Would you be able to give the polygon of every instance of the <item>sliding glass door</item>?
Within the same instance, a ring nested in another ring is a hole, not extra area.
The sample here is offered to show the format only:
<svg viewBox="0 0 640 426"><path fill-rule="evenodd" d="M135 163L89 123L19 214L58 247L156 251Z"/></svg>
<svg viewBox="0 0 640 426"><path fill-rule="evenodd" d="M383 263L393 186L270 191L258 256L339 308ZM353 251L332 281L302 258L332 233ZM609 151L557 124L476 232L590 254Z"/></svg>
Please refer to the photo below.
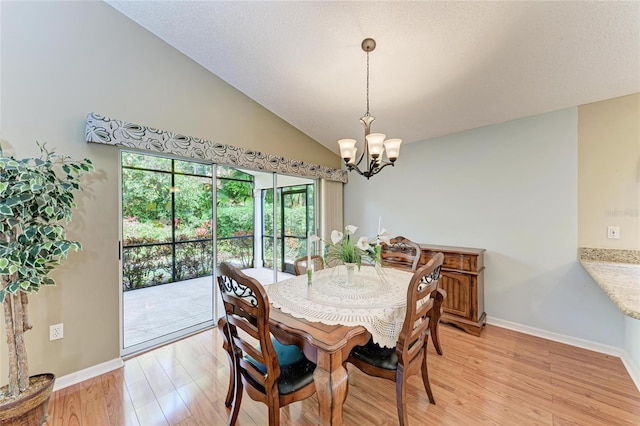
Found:
<svg viewBox="0 0 640 426"><path fill-rule="evenodd" d="M122 307L122 342L123 354L137 351L213 323L213 197L213 166L200 163L122 151L122 242L121 253L123 302Z"/></svg>
<svg viewBox="0 0 640 426"><path fill-rule="evenodd" d="M224 166L216 166L217 181L216 186L217 198L216 202L217 238L217 262L228 262L241 269L252 268L254 263L254 248L255 208L253 194L254 176L237 169Z"/></svg>
<svg viewBox="0 0 640 426"><path fill-rule="evenodd" d="M270 173L123 151L121 155L122 196L121 201L122 223L121 255L122 289L122 354L127 355L214 325L216 320L215 303L216 299L215 266L222 262L229 262L265 285L292 276L294 259L307 254L308 233L316 233L316 186L313 180Z"/></svg>

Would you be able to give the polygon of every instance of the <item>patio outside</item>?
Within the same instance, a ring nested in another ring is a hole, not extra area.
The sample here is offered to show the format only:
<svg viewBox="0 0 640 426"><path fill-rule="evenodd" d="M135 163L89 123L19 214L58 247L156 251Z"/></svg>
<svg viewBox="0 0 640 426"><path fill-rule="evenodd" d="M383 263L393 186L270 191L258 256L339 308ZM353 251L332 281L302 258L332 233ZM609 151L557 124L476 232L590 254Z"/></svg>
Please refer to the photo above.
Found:
<svg viewBox="0 0 640 426"><path fill-rule="evenodd" d="M129 347L212 320L213 312L213 287L218 285L212 281L212 275L209 276L144 288L133 291L128 291L123 294L124 313L123 324L124 333L123 338L124 347ZM264 285L272 284L273 280L273 270L265 268L252 268L243 270L244 273L255 278ZM278 281L283 280L293 275L278 271ZM221 308L217 311L222 314Z"/></svg>

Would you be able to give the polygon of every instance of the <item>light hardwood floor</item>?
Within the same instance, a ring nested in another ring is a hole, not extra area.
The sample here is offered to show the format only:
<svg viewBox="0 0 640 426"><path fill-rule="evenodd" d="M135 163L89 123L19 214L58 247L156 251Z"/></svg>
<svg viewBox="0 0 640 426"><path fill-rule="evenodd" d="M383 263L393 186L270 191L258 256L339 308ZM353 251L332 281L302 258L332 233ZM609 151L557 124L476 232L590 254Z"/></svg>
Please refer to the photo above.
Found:
<svg viewBox="0 0 640 426"><path fill-rule="evenodd" d="M408 402L410 421L413 426L430 425L640 425L640 394L627 373L620 359L488 325L480 338L445 325L440 327L444 356L438 356L429 342L429 373L437 405L430 405L419 377L412 376ZM226 425L227 413L223 403L228 381L228 365L217 330L209 330L125 361L124 368L56 392L50 401L48 425ZM369 377L349 366L350 389L344 408L344 425L397 425L394 383L381 379ZM281 409L282 424L316 425L318 413L316 396ZM267 425L267 408L253 401L244 393L238 425Z"/></svg>

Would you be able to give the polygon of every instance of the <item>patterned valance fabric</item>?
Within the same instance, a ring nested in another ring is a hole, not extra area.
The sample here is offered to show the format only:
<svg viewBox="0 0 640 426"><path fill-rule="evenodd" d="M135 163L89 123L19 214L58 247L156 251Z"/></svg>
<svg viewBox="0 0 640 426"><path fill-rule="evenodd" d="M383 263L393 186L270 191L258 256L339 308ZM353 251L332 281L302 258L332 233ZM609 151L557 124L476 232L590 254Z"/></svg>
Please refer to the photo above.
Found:
<svg viewBox="0 0 640 426"><path fill-rule="evenodd" d="M250 169L304 177L323 179L347 183L347 171L308 163L219 143L162 130L108 118L95 113L90 113L87 117L85 134L87 142L118 146L174 155L219 164L242 167Z"/></svg>

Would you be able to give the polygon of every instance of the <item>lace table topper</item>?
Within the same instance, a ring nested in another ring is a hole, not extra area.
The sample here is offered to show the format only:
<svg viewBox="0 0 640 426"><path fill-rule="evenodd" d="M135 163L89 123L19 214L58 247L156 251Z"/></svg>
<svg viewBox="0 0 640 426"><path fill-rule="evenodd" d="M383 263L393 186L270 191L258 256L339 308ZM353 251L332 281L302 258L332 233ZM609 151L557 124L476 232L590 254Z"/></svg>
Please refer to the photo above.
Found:
<svg viewBox="0 0 640 426"><path fill-rule="evenodd" d="M371 334L375 343L385 347L395 347L405 318L407 298L407 289L412 276L411 272L390 268L376 268L365 265L354 273L354 282L350 285L346 285L346 268L341 266L314 272L312 284L308 286L306 274L273 284L266 287L271 304L294 317L330 325L364 326Z"/></svg>

